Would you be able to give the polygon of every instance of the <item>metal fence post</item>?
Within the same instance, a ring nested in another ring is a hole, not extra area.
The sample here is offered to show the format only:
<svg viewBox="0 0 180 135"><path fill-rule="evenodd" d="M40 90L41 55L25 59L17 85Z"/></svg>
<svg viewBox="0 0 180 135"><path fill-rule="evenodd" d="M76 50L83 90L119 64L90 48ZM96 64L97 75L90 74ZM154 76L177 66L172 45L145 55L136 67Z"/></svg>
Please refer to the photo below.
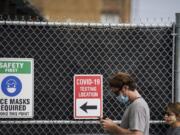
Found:
<svg viewBox="0 0 180 135"><path fill-rule="evenodd" d="M174 51L176 51L175 56L176 61L175 64L176 62L175 69L175 100L176 102L180 102L180 13L176 13L176 35L177 33L175 41L176 48L175 46L176 50Z"/></svg>

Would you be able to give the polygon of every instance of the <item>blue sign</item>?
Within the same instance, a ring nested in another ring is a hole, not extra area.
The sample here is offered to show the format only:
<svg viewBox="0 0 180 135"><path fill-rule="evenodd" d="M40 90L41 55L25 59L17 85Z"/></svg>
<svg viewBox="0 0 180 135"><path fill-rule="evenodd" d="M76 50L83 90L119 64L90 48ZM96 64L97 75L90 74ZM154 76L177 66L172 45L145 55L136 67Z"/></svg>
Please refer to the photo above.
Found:
<svg viewBox="0 0 180 135"><path fill-rule="evenodd" d="M4 94L7 96L13 97L18 95L21 91L22 87L22 83L21 83L20 79L19 79L15 76L9 76L5 78L4 78L1 85L1 88Z"/></svg>

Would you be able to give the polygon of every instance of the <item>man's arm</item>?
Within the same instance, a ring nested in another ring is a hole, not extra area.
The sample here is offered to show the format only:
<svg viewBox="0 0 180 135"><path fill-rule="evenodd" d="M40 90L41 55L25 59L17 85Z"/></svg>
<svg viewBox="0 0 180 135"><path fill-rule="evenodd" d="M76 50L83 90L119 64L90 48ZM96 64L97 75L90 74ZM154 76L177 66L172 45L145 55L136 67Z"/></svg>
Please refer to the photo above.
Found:
<svg viewBox="0 0 180 135"><path fill-rule="evenodd" d="M131 130L123 128L114 123L111 119L107 118L105 119L101 119L101 121L102 125L105 130L110 132L116 135L142 135L144 134L140 131L136 130Z"/></svg>

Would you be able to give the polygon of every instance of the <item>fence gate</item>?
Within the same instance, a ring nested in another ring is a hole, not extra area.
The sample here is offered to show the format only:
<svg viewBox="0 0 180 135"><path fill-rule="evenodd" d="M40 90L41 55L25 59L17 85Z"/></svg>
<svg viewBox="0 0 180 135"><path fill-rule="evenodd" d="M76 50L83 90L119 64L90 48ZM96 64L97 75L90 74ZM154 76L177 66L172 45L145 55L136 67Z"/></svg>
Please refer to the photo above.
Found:
<svg viewBox="0 0 180 135"><path fill-rule="evenodd" d="M173 92L174 84L173 78L174 66L173 68L174 61L173 54L174 56L173 35L173 26L140 26L121 25L111 26L84 24L77 25L69 24L64 24L32 22L15 22L1 21L0 26L0 57L15 58L34 58L34 118L30 119L0 119L0 133L8 135L12 134L17 134L21 135L28 134L37 135L51 134L55 135L74 134L108 134L103 129L98 121L94 120L73 120L73 78L74 74L103 74L103 113L110 118L119 123L125 109L124 105L119 103L109 89L108 82L108 78L115 72L119 71L128 72L136 77L138 88L142 95L149 104L151 112L151 118L150 133L154 135L163 135L168 127L162 122L163 118L163 110L167 103L172 101L174 96Z"/></svg>

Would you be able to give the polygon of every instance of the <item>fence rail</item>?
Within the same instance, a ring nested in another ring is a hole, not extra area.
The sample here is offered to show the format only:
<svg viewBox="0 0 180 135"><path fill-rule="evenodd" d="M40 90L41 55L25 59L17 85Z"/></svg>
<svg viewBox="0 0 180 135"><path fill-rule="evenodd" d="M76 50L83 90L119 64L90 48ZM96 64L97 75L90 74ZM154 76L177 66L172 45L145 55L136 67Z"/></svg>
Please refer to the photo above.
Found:
<svg viewBox="0 0 180 135"><path fill-rule="evenodd" d="M75 120L77 121L73 120L72 121L66 120L38 120L26 121L20 120L22 121L0 121L0 124L100 124L100 122L98 121L93 120L95 121L84 120L82 121ZM162 121L150 121L150 124L161 124L165 122L161 120ZM118 124L122 123L121 122L120 120L118 121L117 119L116 121L112 121Z"/></svg>
<svg viewBox="0 0 180 135"><path fill-rule="evenodd" d="M166 24L160 23L162 24L149 24L143 23L135 24L127 23L121 24L117 24L101 23L88 23L68 22L70 23L64 22L53 22L45 21L47 22L42 21L36 22L38 21L12 21L0 20L0 24L8 24L23 25L31 25L46 26L44 25L53 26L63 26L61 25L68 26L89 26L104 27L123 27L121 26L126 27L172 27L173 24L168 23Z"/></svg>

